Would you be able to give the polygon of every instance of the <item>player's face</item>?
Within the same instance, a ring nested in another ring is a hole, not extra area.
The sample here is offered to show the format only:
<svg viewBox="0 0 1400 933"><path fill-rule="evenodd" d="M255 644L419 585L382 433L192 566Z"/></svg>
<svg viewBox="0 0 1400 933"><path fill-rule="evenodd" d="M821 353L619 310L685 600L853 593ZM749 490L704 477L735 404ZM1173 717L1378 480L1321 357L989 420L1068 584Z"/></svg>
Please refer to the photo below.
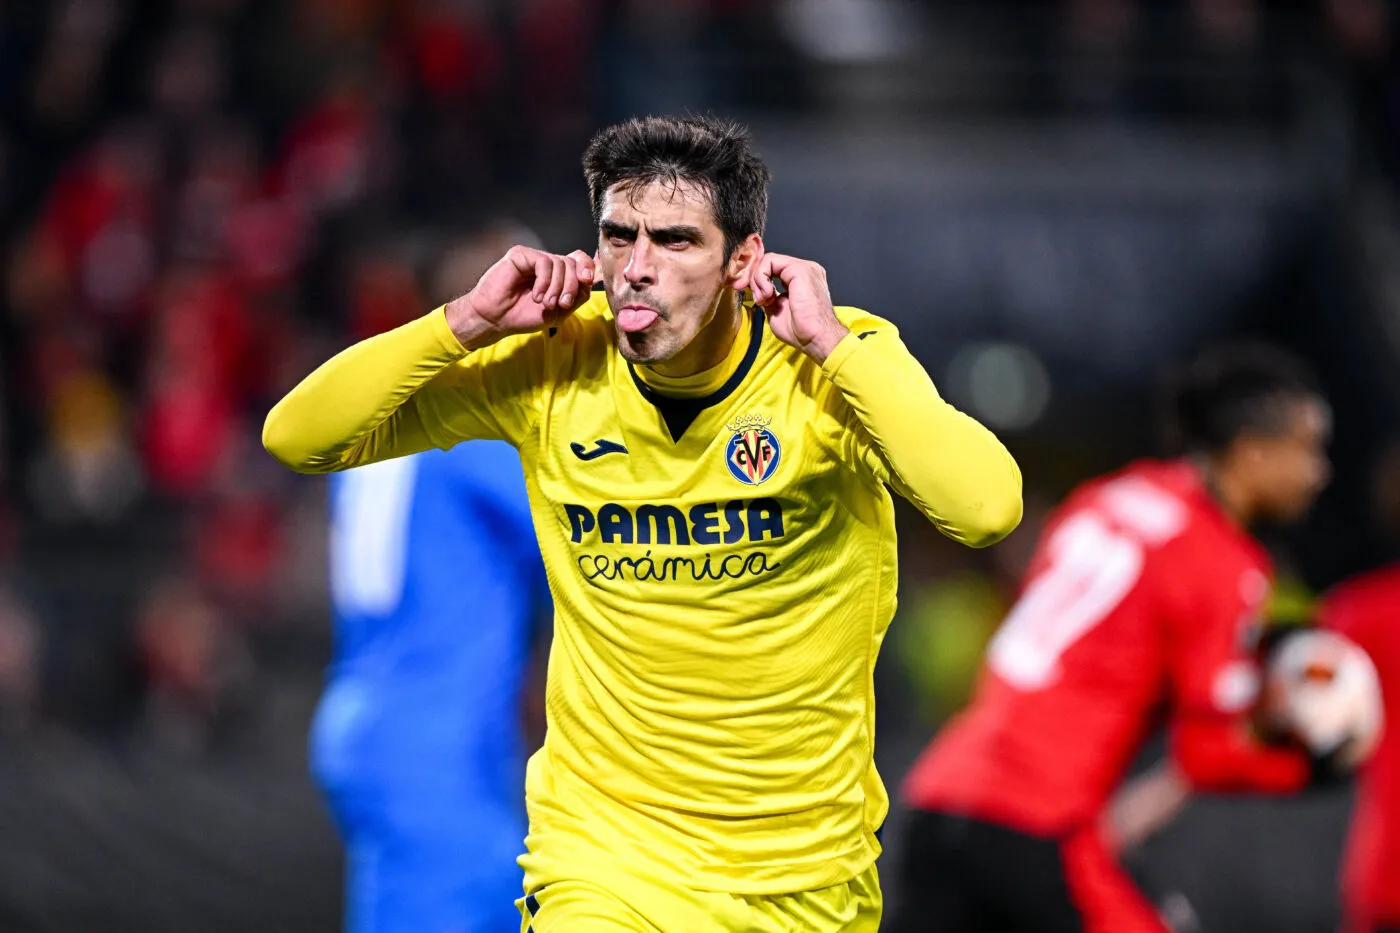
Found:
<svg viewBox="0 0 1400 933"><path fill-rule="evenodd" d="M615 319L620 353L631 362L650 364L671 360L681 354L716 316L722 301L729 300L733 269L724 250L724 236L716 222L708 193L687 183L673 184L658 182L639 187L615 185L606 192L601 206L598 256L601 278Z"/></svg>
<svg viewBox="0 0 1400 933"><path fill-rule="evenodd" d="M1253 446L1254 480L1265 517L1285 521L1297 519L1309 509L1330 478L1330 465L1326 450L1331 435L1331 414L1327 405L1316 399L1290 401L1286 430L1276 435L1252 437L1248 442Z"/></svg>

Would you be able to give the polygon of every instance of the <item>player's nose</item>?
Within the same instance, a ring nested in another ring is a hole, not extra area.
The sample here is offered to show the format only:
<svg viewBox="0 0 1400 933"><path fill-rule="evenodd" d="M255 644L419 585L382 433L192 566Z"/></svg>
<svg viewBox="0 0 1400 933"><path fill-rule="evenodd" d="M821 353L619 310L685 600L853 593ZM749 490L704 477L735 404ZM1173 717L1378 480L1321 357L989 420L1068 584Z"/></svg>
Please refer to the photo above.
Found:
<svg viewBox="0 0 1400 933"><path fill-rule="evenodd" d="M633 246L623 271L624 279L633 286L648 285L655 283L655 263L652 249L644 238L640 238Z"/></svg>

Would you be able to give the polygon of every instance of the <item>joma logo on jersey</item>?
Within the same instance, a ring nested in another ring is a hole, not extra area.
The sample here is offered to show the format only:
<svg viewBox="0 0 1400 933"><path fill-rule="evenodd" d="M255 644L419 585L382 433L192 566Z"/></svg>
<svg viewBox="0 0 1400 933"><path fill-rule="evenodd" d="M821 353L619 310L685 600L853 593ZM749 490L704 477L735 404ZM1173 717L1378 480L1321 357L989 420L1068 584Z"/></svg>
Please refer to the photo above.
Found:
<svg viewBox="0 0 1400 933"><path fill-rule="evenodd" d="M693 505L685 512L673 505L646 504L630 507L614 503L605 503L595 511L584 505L565 504L564 509L570 528L570 540L577 545L595 533L602 543L712 546L721 544L730 545L743 541L756 542L784 537L783 509L776 499L764 497L751 500L733 500L726 503L710 502Z"/></svg>
<svg viewBox="0 0 1400 933"><path fill-rule="evenodd" d="M726 463L732 475L741 482L750 485L758 485L771 476L778 466L781 450L778 440L768 426L772 420L749 414L726 426L735 433L726 447L725 456Z"/></svg>

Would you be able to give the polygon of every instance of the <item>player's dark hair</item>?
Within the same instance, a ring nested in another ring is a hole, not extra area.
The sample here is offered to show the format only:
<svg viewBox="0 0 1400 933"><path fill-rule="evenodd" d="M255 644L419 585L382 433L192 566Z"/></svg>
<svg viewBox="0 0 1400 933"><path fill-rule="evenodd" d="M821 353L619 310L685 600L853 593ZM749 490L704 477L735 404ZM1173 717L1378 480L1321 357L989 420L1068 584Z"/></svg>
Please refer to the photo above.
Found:
<svg viewBox="0 0 1400 933"><path fill-rule="evenodd" d="M766 218L770 170L752 148L749 130L737 122L710 116L680 117L650 117L631 120L603 129L592 138L583 155L583 167L589 190L594 223L599 222L604 193L619 182L636 191L655 181L675 187L683 183L694 184L709 194L717 224L725 238L725 257L730 256L741 241L750 234L762 234Z"/></svg>
<svg viewBox="0 0 1400 933"><path fill-rule="evenodd" d="M1323 397L1320 385L1310 366L1296 355L1271 345L1251 342L1217 346L1206 351L1168 377L1162 399L1167 445L1173 454L1221 453L1243 434L1275 435L1287 431L1290 408L1296 402Z"/></svg>

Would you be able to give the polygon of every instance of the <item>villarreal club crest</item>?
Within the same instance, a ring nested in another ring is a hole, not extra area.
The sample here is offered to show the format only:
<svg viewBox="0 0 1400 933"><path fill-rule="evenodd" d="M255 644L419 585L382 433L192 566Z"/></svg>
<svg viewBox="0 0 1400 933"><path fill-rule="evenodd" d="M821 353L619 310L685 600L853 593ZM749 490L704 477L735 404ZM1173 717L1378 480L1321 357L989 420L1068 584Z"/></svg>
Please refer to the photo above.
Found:
<svg viewBox="0 0 1400 933"><path fill-rule="evenodd" d="M778 466L781 450L778 440L768 427L772 419L754 415L739 417L726 427L734 433L726 446L725 457L729 472L739 481L748 485L758 485L770 477Z"/></svg>

